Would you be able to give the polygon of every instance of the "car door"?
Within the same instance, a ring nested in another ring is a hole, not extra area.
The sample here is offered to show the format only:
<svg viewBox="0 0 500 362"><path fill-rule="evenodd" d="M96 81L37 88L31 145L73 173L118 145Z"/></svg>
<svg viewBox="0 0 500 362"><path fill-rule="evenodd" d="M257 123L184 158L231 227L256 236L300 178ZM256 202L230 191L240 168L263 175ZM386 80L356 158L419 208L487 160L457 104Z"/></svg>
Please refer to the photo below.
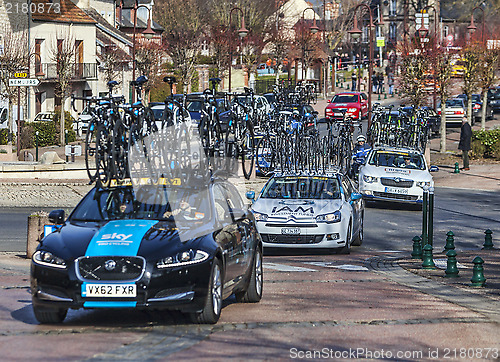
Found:
<svg viewBox="0 0 500 362"><path fill-rule="evenodd" d="M212 185L214 208L218 226L218 230L214 236L216 241L222 249L225 269L224 277L224 285L227 287L231 287L238 275L238 269L236 263L239 254L236 244L238 230L232 221L231 215L227 201L227 193L221 184L216 184Z"/></svg>
<svg viewBox="0 0 500 362"><path fill-rule="evenodd" d="M236 188L231 184L225 182L224 187L227 196L227 200L233 223L236 227L235 254L235 268L237 271L237 276L236 283L246 272L251 262L251 257L255 242L252 227L252 223L249 217L249 212Z"/></svg>
<svg viewBox="0 0 500 362"><path fill-rule="evenodd" d="M361 108L362 112L361 113L361 117L363 117L367 114L368 110L368 106L367 97L365 93L361 93L360 96Z"/></svg>
<svg viewBox="0 0 500 362"><path fill-rule="evenodd" d="M351 196L354 191L355 193L355 189L351 182L346 176L342 176L342 185L344 189L346 200L352 207L352 217L353 221L352 232L353 235L358 231L361 223L362 199L352 200Z"/></svg>

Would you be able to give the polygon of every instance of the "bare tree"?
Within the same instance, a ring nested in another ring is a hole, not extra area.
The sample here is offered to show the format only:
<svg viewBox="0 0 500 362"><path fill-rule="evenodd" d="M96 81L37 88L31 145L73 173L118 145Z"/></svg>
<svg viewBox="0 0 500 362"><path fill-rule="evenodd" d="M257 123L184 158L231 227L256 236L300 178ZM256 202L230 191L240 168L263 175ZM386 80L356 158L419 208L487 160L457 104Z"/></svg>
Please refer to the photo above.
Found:
<svg viewBox="0 0 500 362"><path fill-rule="evenodd" d="M195 70L196 55L202 43L203 38L202 36L205 25L202 20L201 9L197 4L197 0L164 0L155 4L157 5L158 22L164 27L164 38L165 50L172 60L179 76L184 91L187 91L188 84L190 84Z"/></svg>
<svg viewBox="0 0 500 362"><path fill-rule="evenodd" d="M144 99L148 101L150 90L161 81L162 71L161 65L163 63L165 51L160 45L152 42L144 42L136 47L136 67L140 74L146 76L148 80L144 87Z"/></svg>
<svg viewBox="0 0 500 362"><path fill-rule="evenodd" d="M473 115L472 110L472 96L473 92L477 89L479 79L478 78L479 62L480 64L481 54L483 50L479 44L475 43L469 43L462 49L461 53L464 63L463 85L462 88L463 92L467 97L467 116L469 120L469 124L473 125L472 124L472 119Z"/></svg>
<svg viewBox="0 0 500 362"><path fill-rule="evenodd" d="M64 33L58 33L55 38L49 52L49 56L52 61L56 63L56 71L57 77L55 90L56 96L61 97L60 137L60 144L65 147L65 102L71 90L71 80L75 75L75 56L76 52L75 45L75 38L68 32Z"/></svg>
<svg viewBox="0 0 500 362"><path fill-rule="evenodd" d="M481 96L483 107L482 106L481 125L481 129L484 130L485 128L486 116L487 92L489 88L493 85L496 78L495 75L495 70L498 69L499 63L499 50L495 49L483 49L483 52L481 53L481 57L478 68L478 85L481 90Z"/></svg>
<svg viewBox="0 0 500 362"><path fill-rule="evenodd" d="M400 50L401 54L400 64L401 68L400 81L400 90L401 88L403 98L409 101L413 105L418 108L424 104L426 99L425 84L425 77L429 70L430 64L428 57L422 50L416 39L414 39L405 46L403 43Z"/></svg>
<svg viewBox="0 0 500 362"><path fill-rule="evenodd" d="M113 80L120 76L123 66L125 60L116 49L118 48L114 45L109 45L104 47L103 47L99 57L101 62L101 68L103 71L104 79L106 83Z"/></svg>
<svg viewBox="0 0 500 362"><path fill-rule="evenodd" d="M446 101L449 95L449 90L452 68L451 58L452 60L452 54L442 47L440 48L435 48L434 54L432 58L433 60L434 76L437 87L439 91L439 95L441 103L441 114L440 137L440 152L442 153L446 152L446 116L445 107Z"/></svg>
<svg viewBox="0 0 500 362"><path fill-rule="evenodd" d="M0 90L5 89L1 94L0 92L0 97L5 98L9 101L9 105L12 106L16 98L16 93L17 87L13 87L9 86L9 80L13 75L16 72L23 69L27 69L29 58L29 52L27 48L27 35L23 32L11 32L9 28L4 27L2 30L3 36L3 51L0 52ZM12 107L9 113L8 126L10 134L13 132L13 114ZM12 137L9 137L9 145L12 146Z"/></svg>

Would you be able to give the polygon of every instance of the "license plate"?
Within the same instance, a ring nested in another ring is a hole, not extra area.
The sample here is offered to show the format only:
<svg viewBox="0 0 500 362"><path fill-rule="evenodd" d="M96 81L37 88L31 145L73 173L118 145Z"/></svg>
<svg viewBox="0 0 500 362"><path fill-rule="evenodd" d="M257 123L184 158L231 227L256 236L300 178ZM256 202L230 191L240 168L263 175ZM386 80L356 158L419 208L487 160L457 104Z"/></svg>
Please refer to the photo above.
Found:
<svg viewBox="0 0 500 362"><path fill-rule="evenodd" d="M106 298L111 297L136 297L136 284L107 284L87 283L83 283L82 286L82 297L102 297Z"/></svg>
<svg viewBox="0 0 500 362"><path fill-rule="evenodd" d="M387 187L386 186L385 191L386 193L403 194L408 194L408 189L403 188Z"/></svg>
<svg viewBox="0 0 500 362"><path fill-rule="evenodd" d="M300 235L300 228L282 228L281 230L281 234L284 235Z"/></svg>
<svg viewBox="0 0 500 362"><path fill-rule="evenodd" d="M334 113L334 116L337 117L343 117L343 113Z"/></svg>

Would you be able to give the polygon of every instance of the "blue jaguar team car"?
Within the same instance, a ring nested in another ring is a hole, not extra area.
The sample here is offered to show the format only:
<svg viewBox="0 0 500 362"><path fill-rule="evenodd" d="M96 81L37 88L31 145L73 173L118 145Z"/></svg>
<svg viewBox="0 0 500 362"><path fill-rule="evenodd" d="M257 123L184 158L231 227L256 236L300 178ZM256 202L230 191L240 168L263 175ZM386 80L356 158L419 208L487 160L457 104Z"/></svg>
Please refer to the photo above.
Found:
<svg viewBox="0 0 500 362"><path fill-rule="evenodd" d="M49 221L62 226L43 238L32 258L31 269L31 289L34 313L39 323L60 323L65 319L68 309L98 308L174 309L189 313L195 323L216 323L220 316L223 299L234 294L239 302L259 302L262 295L262 247L253 216L232 184L222 180L213 180L203 189L175 187L168 188L146 185L142 187L120 186L106 189L94 188L80 202L66 220L63 210L51 211Z"/></svg>

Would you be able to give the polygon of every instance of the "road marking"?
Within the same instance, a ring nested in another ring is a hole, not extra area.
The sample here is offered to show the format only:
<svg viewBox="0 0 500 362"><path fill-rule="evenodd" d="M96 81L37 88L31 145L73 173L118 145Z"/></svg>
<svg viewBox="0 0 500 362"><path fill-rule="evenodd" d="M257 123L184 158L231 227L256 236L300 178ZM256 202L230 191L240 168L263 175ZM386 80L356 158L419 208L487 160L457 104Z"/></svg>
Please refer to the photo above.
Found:
<svg viewBox="0 0 500 362"><path fill-rule="evenodd" d="M447 259L434 259L434 262L437 268L442 269L447 269ZM469 268L468 267L458 262L457 263L457 268L465 269Z"/></svg>
<svg viewBox="0 0 500 362"><path fill-rule="evenodd" d="M330 262L308 262L305 264L309 264L322 267L333 268L344 270L353 271L368 271L369 269L363 266L357 265L346 264L340 265L334 265Z"/></svg>
<svg viewBox="0 0 500 362"><path fill-rule="evenodd" d="M281 264L273 263L265 263L263 264L264 268L280 271L285 272L315 272L319 270L313 269L293 266Z"/></svg>
<svg viewBox="0 0 500 362"><path fill-rule="evenodd" d="M384 253L397 253L408 252L406 251L387 250L381 250L383 251L379 251L377 252Z"/></svg>

